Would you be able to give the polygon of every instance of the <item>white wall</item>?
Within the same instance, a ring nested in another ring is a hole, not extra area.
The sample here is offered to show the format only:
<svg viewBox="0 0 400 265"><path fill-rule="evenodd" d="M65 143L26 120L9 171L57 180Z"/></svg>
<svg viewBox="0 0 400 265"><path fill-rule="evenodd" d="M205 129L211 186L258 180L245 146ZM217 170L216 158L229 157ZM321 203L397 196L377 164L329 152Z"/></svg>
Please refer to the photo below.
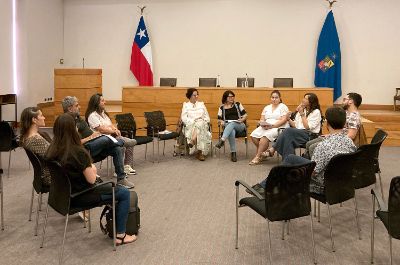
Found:
<svg viewBox="0 0 400 265"><path fill-rule="evenodd" d="M238 0L200 1L158 0L139 1L117 0L65 0L65 46L64 55L67 67L81 67L84 56L86 67L103 68L103 93L107 99L121 100L121 86L138 84L129 70L131 45L140 15L136 5L146 4L145 21L148 28L153 49L154 82L157 86L160 77L178 77L178 86L197 86L198 77L215 77L221 75L221 86L235 86L236 77L242 76L246 73L256 78L256 86L272 86L272 77L294 77L295 87L313 87L316 48L317 42L328 9L326 1L304 0L300 1L286 0L252 0L246 1ZM344 93L352 91L362 93L365 103L374 104L392 104L391 97L394 92L393 88L400 85L400 70L398 44L400 40L398 12L400 8L400 0L365 0L363 1L339 1L335 4L334 13L341 43L342 55L342 85Z"/></svg>
<svg viewBox="0 0 400 265"><path fill-rule="evenodd" d="M53 97L54 91L54 81L53 72L54 68L58 67L58 63L63 54L63 0L17 0L18 32L19 77L19 85L18 102L19 114L26 106L36 106L37 103L44 102L44 98Z"/></svg>

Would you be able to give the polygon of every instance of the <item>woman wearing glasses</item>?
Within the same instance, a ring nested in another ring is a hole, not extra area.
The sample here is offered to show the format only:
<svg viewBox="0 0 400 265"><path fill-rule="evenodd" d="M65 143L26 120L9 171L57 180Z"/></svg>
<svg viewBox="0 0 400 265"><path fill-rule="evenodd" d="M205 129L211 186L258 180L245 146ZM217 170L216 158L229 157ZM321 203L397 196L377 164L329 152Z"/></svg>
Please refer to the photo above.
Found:
<svg viewBox="0 0 400 265"><path fill-rule="evenodd" d="M231 154L231 162L237 162L236 151L236 144L235 140L236 134L246 131L246 126L245 122L247 117L247 114L243 106L240 102L235 102L235 95L232 90L228 90L223 93L222 100L222 104L218 111L218 125L223 127L223 132L221 137L219 141L215 147L220 148L224 146L225 140L229 139L228 140L230 146Z"/></svg>
<svg viewBox="0 0 400 265"><path fill-rule="evenodd" d="M187 91L186 96L189 100L188 102L184 102L183 105L181 115L181 119L184 125L184 133L188 143L189 149L189 154L194 154L197 149L196 158L201 161L204 161L209 151L211 142L211 133L209 129L210 118L204 102L198 101L199 93L197 89L193 88L189 88Z"/></svg>

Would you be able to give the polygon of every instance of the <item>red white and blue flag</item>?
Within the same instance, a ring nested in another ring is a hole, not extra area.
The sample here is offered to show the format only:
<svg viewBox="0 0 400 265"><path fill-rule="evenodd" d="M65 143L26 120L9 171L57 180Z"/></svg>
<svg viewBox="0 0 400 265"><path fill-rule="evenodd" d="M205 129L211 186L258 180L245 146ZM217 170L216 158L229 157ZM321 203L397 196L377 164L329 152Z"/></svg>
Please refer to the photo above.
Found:
<svg viewBox="0 0 400 265"><path fill-rule="evenodd" d="M140 86L153 86L152 54L151 46L148 33L144 21L143 16L141 16L137 29L132 47L131 60L130 69L138 81Z"/></svg>

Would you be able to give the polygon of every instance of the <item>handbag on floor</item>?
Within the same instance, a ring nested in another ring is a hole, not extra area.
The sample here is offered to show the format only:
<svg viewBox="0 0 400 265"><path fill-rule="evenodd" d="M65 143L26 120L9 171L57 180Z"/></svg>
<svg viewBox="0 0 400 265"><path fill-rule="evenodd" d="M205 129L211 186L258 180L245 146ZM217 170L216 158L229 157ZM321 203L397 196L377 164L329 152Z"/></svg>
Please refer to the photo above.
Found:
<svg viewBox="0 0 400 265"><path fill-rule="evenodd" d="M138 197L136 192L130 189L130 207L127 220L126 227L126 233L130 235L137 235L139 231L140 225L140 209L138 206ZM100 227L103 233L108 235L111 238L113 238L113 223L112 208L110 205L106 205L103 210L100 216ZM105 220L105 224L103 224L103 217Z"/></svg>

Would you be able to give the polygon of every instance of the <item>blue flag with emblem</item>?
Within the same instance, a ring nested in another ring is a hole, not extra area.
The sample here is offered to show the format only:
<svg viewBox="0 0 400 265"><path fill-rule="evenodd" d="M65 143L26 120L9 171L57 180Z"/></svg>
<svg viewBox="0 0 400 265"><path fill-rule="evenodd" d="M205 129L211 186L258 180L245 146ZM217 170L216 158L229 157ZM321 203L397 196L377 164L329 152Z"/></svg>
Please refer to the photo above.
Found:
<svg viewBox="0 0 400 265"><path fill-rule="evenodd" d="M315 78L314 83L316 87L328 87L334 89L333 98L334 96L334 101L342 95L341 86L341 59L340 44L332 10L327 15L319 37L316 60L315 74Z"/></svg>

